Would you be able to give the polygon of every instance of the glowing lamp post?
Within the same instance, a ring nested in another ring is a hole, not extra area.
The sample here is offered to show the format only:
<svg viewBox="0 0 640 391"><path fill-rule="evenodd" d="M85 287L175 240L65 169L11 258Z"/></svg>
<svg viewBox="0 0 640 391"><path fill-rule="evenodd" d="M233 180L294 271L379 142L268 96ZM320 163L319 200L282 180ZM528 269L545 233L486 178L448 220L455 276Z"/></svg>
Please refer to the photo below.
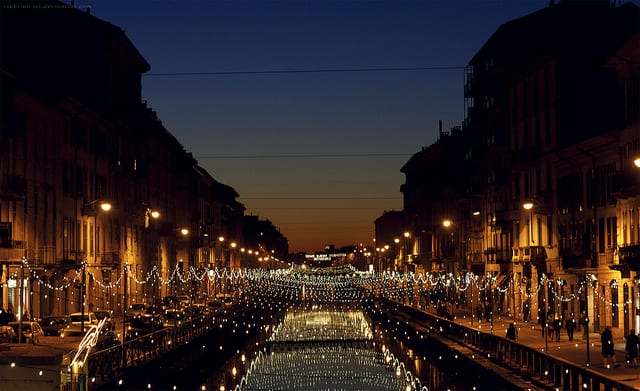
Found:
<svg viewBox="0 0 640 391"><path fill-rule="evenodd" d="M522 205L523 209L528 210L530 213L529 226L529 231L530 243L534 243L533 230L532 223L533 225L533 208L534 204L531 202L526 202Z"/></svg>
<svg viewBox="0 0 640 391"><path fill-rule="evenodd" d="M93 229L94 237L93 242L94 260L94 264L97 264L98 245L97 240L98 240L97 223L97 217L100 211L109 212L113 206L110 203L96 200L86 204L83 208L82 214L85 216L94 218L94 225ZM84 333L85 312L86 300L86 260L84 260L82 266L82 270L81 293L80 297L81 301L81 333ZM95 207L99 204L99 208Z"/></svg>

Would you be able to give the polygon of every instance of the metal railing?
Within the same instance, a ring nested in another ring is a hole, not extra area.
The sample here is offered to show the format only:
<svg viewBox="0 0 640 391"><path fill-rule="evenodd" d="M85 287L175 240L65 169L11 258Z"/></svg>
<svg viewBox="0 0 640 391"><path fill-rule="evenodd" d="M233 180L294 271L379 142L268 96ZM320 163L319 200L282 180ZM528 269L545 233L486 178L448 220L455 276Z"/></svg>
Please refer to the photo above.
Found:
<svg viewBox="0 0 640 391"><path fill-rule="evenodd" d="M500 365L508 368L519 375L537 382L546 387L573 391L584 390L629 391L637 389L616 381L590 368L577 365L562 358L553 356L539 350L491 333L479 331L432 314L409 307L404 307L407 311L412 313L415 321L425 323L440 331L441 335L454 340L477 352L482 354Z"/></svg>

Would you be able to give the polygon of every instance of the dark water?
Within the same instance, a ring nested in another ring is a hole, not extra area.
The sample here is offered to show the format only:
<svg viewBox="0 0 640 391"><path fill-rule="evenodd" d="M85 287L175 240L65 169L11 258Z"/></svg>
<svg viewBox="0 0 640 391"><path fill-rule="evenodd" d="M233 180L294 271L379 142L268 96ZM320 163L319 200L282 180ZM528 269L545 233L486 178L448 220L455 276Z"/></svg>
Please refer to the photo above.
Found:
<svg viewBox="0 0 640 391"><path fill-rule="evenodd" d="M352 341L317 341L310 343L276 345L268 343L268 338L282 318L282 314L255 311L223 325L211 333L173 352L147 368L137 369L126 376L123 386L113 383L100 389L145 390L233 390L242 383L242 390L405 390L408 383L407 376L419 379L410 383L429 390L505 390L514 388L494 373L478 366L469 359L460 356L426 335L416 335L395 322L374 315L371 325L372 338L368 340Z"/></svg>
<svg viewBox="0 0 640 391"><path fill-rule="evenodd" d="M242 391L255 390L405 390L408 384L414 385L413 389L442 390L510 390L513 386L494 373L486 370L476 364L469 358L461 356L427 335L416 335L415 331L403 327L395 322L376 316L371 325L373 336L371 341L350 342L336 341L324 343L310 343L288 346L271 359L252 363L257 354L265 356L272 352L264 346L266 338L262 338L262 342L250 341L219 370L206 380L206 389L220 389L231 390L241 383L243 376L249 371L248 381L242 385ZM385 362L383 351L387 356L401 363L401 370L391 362ZM407 376L418 378L418 382L408 382ZM332 353L340 357L326 359ZM336 360L343 365L336 366ZM365 364L367 368L357 367ZM351 363L355 361L356 367Z"/></svg>

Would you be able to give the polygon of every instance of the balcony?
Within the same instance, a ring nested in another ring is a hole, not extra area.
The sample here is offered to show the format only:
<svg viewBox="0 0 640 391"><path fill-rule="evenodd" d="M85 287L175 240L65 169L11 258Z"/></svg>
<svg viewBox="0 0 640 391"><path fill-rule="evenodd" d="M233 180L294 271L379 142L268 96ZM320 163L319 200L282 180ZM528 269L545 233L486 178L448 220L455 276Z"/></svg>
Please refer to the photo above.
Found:
<svg viewBox="0 0 640 391"><path fill-rule="evenodd" d="M99 265L102 266L112 268L117 268L121 265L121 261L119 253L115 252L106 252L101 254L100 261Z"/></svg>
<svg viewBox="0 0 640 391"><path fill-rule="evenodd" d="M0 239L0 248L15 249L25 249L25 241L17 240L4 239Z"/></svg>
<svg viewBox="0 0 640 391"><path fill-rule="evenodd" d="M637 172L629 170L623 172L618 175L618 189L614 193L618 198L625 199L631 198L640 195L640 174Z"/></svg>
<svg viewBox="0 0 640 391"><path fill-rule="evenodd" d="M56 256L55 252L56 250L54 246L39 246L37 253L32 263L36 266L55 266L56 262Z"/></svg>
<svg viewBox="0 0 640 391"><path fill-rule="evenodd" d="M26 181L24 176L20 175L8 175L4 177L0 183L0 200L5 200L9 201L22 200L26 197Z"/></svg>
<svg viewBox="0 0 640 391"><path fill-rule="evenodd" d="M632 244L620 246L618 250L619 254L619 263L632 270L636 270L640 269L640 243Z"/></svg>
<svg viewBox="0 0 640 391"><path fill-rule="evenodd" d="M5 239L0 239L0 260L6 260L13 261L21 259L25 256L25 241L20 241Z"/></svg>

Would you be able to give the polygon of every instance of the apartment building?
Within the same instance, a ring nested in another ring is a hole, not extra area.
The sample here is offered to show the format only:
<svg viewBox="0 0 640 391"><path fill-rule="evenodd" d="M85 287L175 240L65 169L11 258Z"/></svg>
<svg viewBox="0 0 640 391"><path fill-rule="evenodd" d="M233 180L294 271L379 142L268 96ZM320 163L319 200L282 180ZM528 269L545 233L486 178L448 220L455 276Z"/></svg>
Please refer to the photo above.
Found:
<svg viewBox="0 0 640 391"><path fill-rule="evenodd" d="M120 28L56 1L44 1L30 6L3 9L1 15L0 73L2 85L0 136L0 295L2 308L35 316L80 311L84 302L86 310L101 309L120 311L129 302L149 301L184 289L175 272L204 271L216 257L206 236L219 236L221 232L241 242L243 205L237 201L238 194L230 187L216 181L204 171L141 98L141 76L151 68ZM49 5L34 11L37 4Z"/></svg>
<svg viewBox="0 0 640 391"><path fill-rule="evenodd" d="M588 313L593 332L611 324L620 335L640 326L638 208L640 169L632 163L640 155L638 119L638 32L639 8L631 3L613 5L608 1L562 1L500 26L472 58L465 72L466 114L458 142L447 144L445 137L414 155L401 171L407 176L403 189L407 222L414 238L421 238L425 226L436 227L444 215L453 216L453 230L448 236L436 235L420 242L424 270L429 271L443 248L454 247L443 271L455 275L473 273L481 292L490 293L493 312L509 312L522 319L525 306L534 317L544 314L561 317ZM442 193L440 189L451 188L451 177L460 178L459 192ZM449 156L462 156L459 162L450 164ZM428 150L433 159L423 159Z"/></svg>

